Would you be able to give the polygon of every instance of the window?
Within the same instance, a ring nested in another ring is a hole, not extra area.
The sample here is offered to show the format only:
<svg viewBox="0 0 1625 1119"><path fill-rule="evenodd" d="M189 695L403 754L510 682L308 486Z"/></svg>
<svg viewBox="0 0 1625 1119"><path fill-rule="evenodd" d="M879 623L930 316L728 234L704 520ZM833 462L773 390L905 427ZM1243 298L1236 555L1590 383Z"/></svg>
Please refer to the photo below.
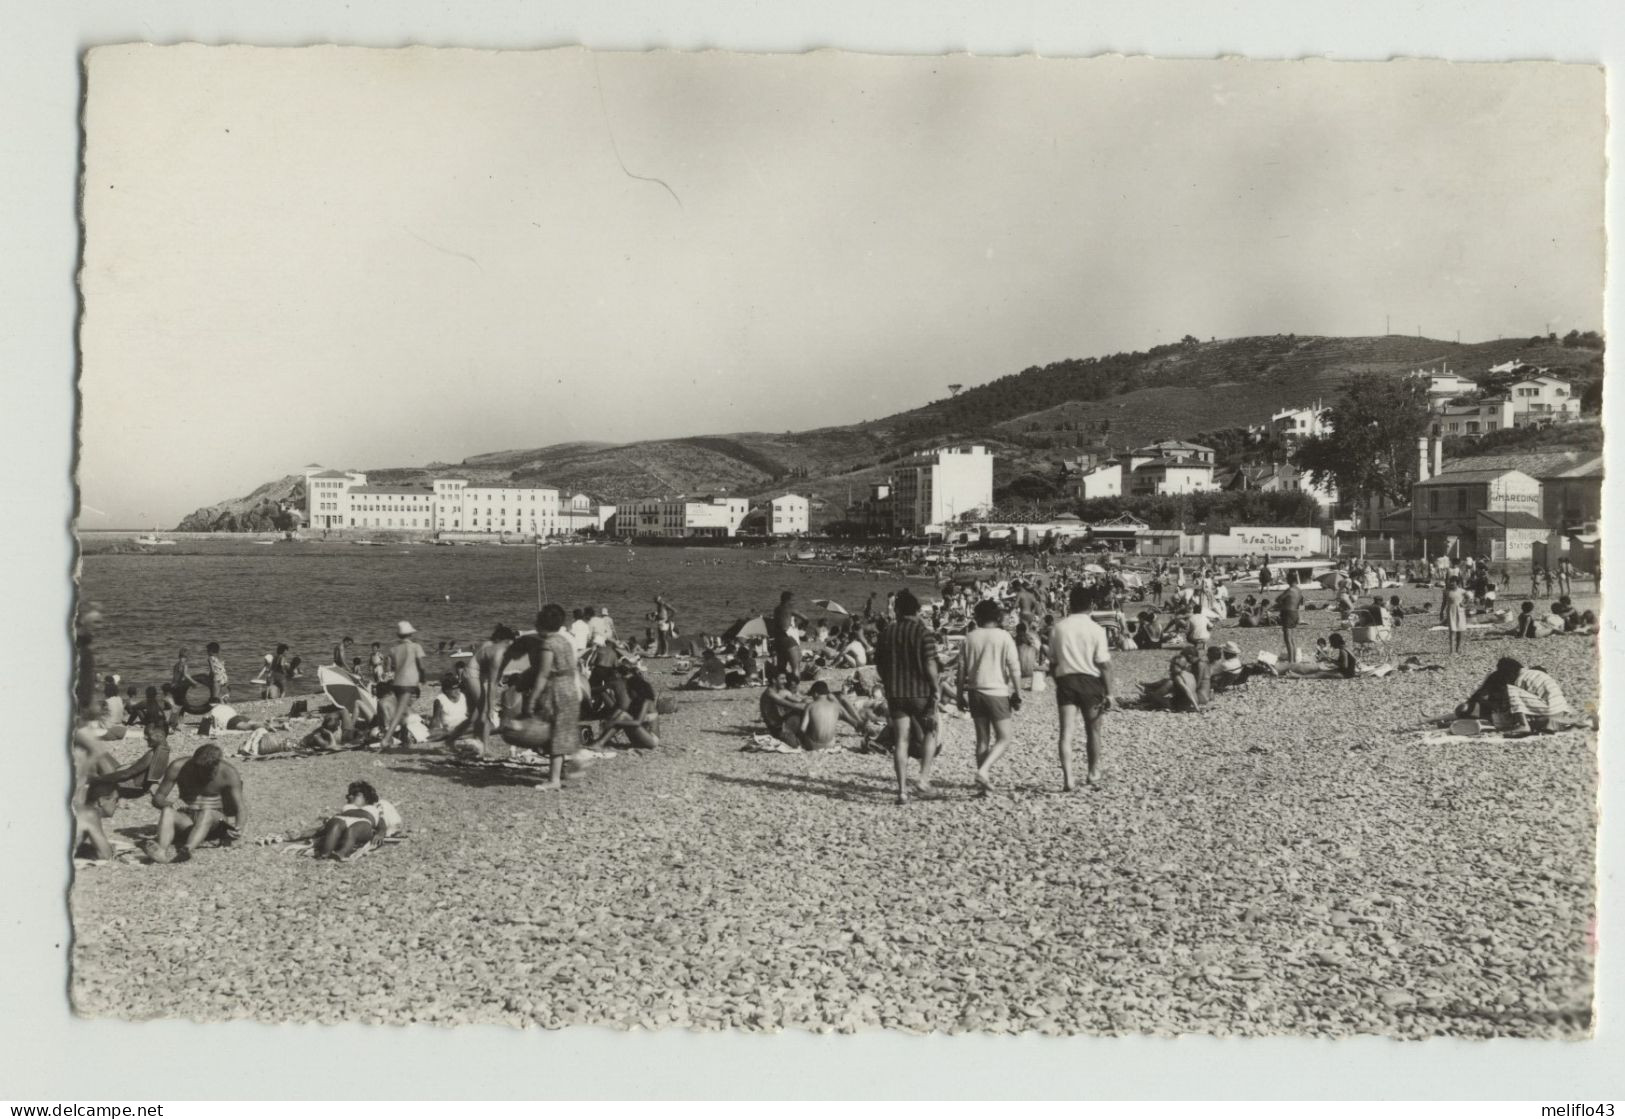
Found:
<svg viewBox="0 0 1625 1119"><path fill-rule="evenodd" d="M1429 491L1429 504L1430 512L1435 513L1439 512L1439 490L1436 488Z"/></svg>
<svg viewBox="0 0 1625 1119"><path fill-rule="evenodd" d="M1464 513L1468 511L1469 501L1469 497L1467 489L1463 488L1456 489L1456 504L1458 513Z"/></svg>

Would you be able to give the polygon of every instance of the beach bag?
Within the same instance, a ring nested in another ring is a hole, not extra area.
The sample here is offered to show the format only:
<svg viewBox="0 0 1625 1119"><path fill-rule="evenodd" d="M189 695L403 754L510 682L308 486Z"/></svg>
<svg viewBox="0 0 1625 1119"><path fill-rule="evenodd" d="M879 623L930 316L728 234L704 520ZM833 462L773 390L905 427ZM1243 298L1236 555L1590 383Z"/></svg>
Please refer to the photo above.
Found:
<svg viewBox="0 0 1625 1119"><path fill-rule="evenodd" d="M410 740L415 743L421 743L427 741L430 731L420 715L415 712L411 712L404 721L404 727Z"/></svg>

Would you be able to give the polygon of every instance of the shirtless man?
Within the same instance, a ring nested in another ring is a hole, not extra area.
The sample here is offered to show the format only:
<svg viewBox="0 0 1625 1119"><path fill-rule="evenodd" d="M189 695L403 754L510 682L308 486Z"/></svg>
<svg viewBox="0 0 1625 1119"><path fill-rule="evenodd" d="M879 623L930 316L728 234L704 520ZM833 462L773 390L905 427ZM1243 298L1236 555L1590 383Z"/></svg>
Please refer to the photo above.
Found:
<svg viewBox="0 0 1625 1119"><path fill-rule="evenodd" d="M800 730L811 701L799 694L792 679L781 667L775 666L768 671L768 683L759 700L759 711L769 733L786 744L799 748L803 746Z"/></svg>
<svg viewBox="0 0 1625 1119"><path fill-rule="evenodd" d="M247 828L248 810L240 776L233 766L223 761L220 748L210 742L198 748L191 757L171 762L152 801L161 812L156 840L146 847L147 854L156 862L167 863L188 859L191 852L211 837L218 837L223 847L234 843ZM176 845L176 835L184 831L185 840Z"/></svg>
<svg viewBox="0 0 1625 1119"><path fill-rule="evenodd" d="M351 648L354 640L349 636L345 636L333 647L332 662L334 666L347 672L350 670Z"/></svg>
<svg viewBox="0 0 1625 1119"><path fill-rule="evenodd" d="M100 705L94 698L81 717L72 739L72 757L74 769L74 787L72 801L74 816L74 832L71 849L75 855L87 841L91 845L95 858L106 859L113 857L113 848L105 833L102 821L111 817L117 805L116 793L110 787L109 777L118 767L115 759L103 746Z"/></svg>
<svg viewBox="0 0 1625 1119"><path fill-rule="evenodd" d="M867 740L869 735L863 718L844 695L834 695L823 680L812 683L800 733L801 743L805 749L816 751L836 749L836 736L843 722L853 727Z"/></svg>
<svg viewBox="0 0 1625 1119"><path fill-rule="evenodd" d="M427 653L413 638L416 632L408 621L400 621L397 626L398 641L389 652L394 668L394 673L389 690L393 703L379 743L386 749L397 731L404 722L419 691L419 685L428 675L423 663Z"/></svg>

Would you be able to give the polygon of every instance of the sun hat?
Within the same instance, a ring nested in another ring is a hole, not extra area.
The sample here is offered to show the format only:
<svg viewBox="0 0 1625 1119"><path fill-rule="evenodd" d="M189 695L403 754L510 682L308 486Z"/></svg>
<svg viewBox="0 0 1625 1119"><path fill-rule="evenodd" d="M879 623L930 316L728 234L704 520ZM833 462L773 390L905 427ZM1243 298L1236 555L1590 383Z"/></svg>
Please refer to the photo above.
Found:
<svg viewBox="0 0 1625 1119"><path fill-rule="evenodd" d="M414 635L416 631L410 622L404 620L397 623L397 634L402 637Z"/></svg>

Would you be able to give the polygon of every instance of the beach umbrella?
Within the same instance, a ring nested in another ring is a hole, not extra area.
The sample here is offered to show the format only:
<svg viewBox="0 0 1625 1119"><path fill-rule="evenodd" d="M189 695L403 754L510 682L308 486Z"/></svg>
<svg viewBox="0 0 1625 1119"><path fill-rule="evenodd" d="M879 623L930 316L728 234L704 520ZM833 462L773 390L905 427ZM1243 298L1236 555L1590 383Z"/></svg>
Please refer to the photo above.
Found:
<svg viewBox="0 0 1625 1119"><path fill-rule="evenodd" d="M765 619L760 616L756 616L738 620L722 633L722 640L727 641L763 637L769 636L769 630Z"/></svg>
<svg viewBox="0 0 1625 1119"><path fill-rule="evenodd" d="M815 599L814 604L824 608L825 612L836 614L846 615L850 616L850 611L839 603L832 600L824 599Z"/></svg>
<svg viewBox="0 0 1625 1119"><path fill-rule="evenodd" d="M1094 574L1105 574L1105 568L1095 563L1084 564L1081 570L1087 573Z"/></svg>
<svg viewBox="0 0 1625 1119"><path fill-rule="evenodd" d="M319 666L317 673L318 682L329 699L336 705L356 717L371 719L376 713L376 700L367 687L352 674L335 666Z"/></svg>

